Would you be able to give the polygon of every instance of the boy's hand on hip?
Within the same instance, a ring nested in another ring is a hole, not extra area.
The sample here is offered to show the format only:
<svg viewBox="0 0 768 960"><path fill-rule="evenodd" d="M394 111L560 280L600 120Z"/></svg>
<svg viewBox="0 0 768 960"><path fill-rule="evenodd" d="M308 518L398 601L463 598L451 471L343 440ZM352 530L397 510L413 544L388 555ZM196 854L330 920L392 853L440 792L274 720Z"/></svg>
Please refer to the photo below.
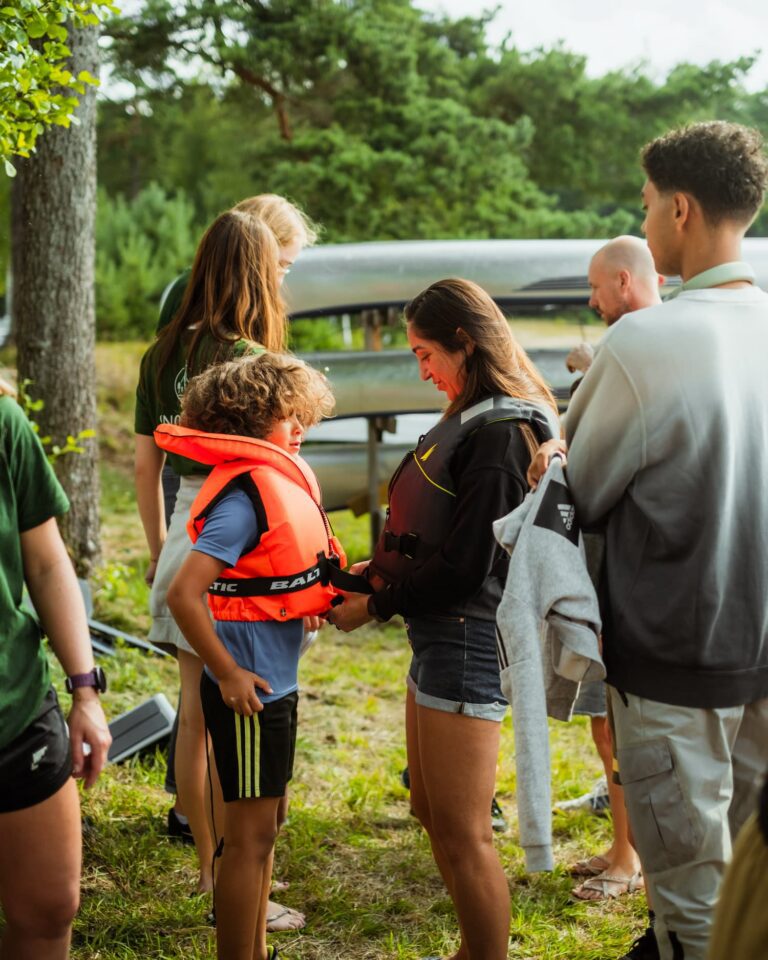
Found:
<svg viewBox="0 0 768 960"><path fill-rule="evenodd" d="M268 682L256 674L247 671L237 665L219 679L219 685L222 698L227 706L239 714L246 716L250 716L264 708L256 692L257 687L268 693L273 693Z"/></svg>

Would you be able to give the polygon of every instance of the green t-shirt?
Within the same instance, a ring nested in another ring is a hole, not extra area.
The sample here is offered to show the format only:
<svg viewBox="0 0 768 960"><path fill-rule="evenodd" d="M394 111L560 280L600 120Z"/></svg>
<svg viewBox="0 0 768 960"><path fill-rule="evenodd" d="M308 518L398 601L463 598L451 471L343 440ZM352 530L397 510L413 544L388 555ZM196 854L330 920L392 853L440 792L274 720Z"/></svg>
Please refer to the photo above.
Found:
<svg viewBox="0 0 768 960"><path fill-rule="evenodd" d="M180 307L191 275L191 269L188 269L170 283L164 292L160 307L160 312L156 332L168 325Z"/></svg>
<svg viewBox="0 0 768 960"><path fill-rule="evenodd" d="M159 424L178 423L180 416L180 402L188 379L187 352L193 331L187 331L180 341L176 344L168 362L158 379L158 361L159 341L153 342L142 358L136 395L135 418L135 433L151 437ZM237 341L226 349L210 336L203 336L196 349L197 361L194 365L195 372L201 372L217 357L221 361L252 353L262 352L263 348L256 344L243 340ZM211 467L172 453L167 453L168 463L179 476L210 473Z"/></svg>
<svg viewBox="0 0 768 960"><path fill-rule="evenodd" d="M0 395L0 748L4 747L28 726L34 717L50 684L49 670L40 629L34 618L22 608L24 579L20 535L67 511L69 503L47 460L41 444L24 413L13 398Z"/></svg>

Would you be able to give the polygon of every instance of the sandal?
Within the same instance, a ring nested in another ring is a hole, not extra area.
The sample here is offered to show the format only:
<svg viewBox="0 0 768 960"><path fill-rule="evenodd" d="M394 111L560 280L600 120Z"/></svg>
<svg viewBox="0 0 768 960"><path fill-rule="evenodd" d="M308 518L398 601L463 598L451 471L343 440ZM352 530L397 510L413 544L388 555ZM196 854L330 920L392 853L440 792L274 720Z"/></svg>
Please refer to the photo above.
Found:
<svg viewBox="0 0 768 960"><path fill-rule="evenodd" d="M288 907L280 907L275 904L276 910L271 914L267 914L267 922L266 926L267 932L273 933L282 932L293 932L302 929L306 924L305 916L300 912Z"/></svg>
<svg viewBox="0 0 768 960"><path fill-rule="evenodd" d="M643 873L639 872L630 877L620 877L603 874L589 878L571 891L572 896L578 900L588 902L616 899L621 895L633 893L644 888ZM597 896L583 896L584 891L596 892Z"/></svg>
<svg viewBox="0 0 768 960"><path fill-rule="evenodd" d="M594 855L588 858L580 860L571 865L567 868L570 875L576 877L590 877L597 876L606 871L609 867L609 863L607 859L600 855Z"/></svg>

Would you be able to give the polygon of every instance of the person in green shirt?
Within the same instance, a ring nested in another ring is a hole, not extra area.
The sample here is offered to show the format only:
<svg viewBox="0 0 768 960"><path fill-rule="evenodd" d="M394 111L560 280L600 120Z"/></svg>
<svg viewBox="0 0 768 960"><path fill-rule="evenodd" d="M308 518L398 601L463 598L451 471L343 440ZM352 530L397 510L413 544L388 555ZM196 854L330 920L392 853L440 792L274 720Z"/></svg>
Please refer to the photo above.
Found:
<svg viewBox="0 0 768 960"><path fill-rule="evenodd" d="M78 583L54 518L70 506L26 417L12 395L12 388L0 379L0 899L6 922L0 945L0 956L41 960L60 960L68 956L72 922L78 907L81 860L81 830L79 798L73 776L92 786L104 764L111 739L98 694L104 688L103 673L94 666L85 612ZM41 626L66 674L73 700L67 728L51 684L47 658L42 642ZM22 604L25 582L41 624Z"/></svg>
<svg viewBox="0 0 768 960"><path fill-rule="evenodd" d="M154 444L153 433L158 424L178 421L181 397L188 379L213 364L265 349L278 352L286 348L286 313L280 294L280 283L300 249L315 237L303 215L284 199L268 195L271 219L253 213L260 205L247 201L217 217L202 239L191 271L179 298L183 277L174 284L178 306L161 320L157 338L142 359L137 392L135 424L136 440L135 479L138 505L150 553L150 564L145 577L151 585L152 641L172 648L178 657L181 685L178 738L174 760L178 798L190 825L200 861L199 890L206 891L212 888L211 866L214 842L205 812L207 772L207 749L199 692L202 665L175 624L164 598L171 580L191 547L185 528L188 512L207 472L205 466L171 455L168 461L182 480L167 536L161 482L165 454ZM279 213L287 214L294 210L293 233L278 232Z"/></svg>

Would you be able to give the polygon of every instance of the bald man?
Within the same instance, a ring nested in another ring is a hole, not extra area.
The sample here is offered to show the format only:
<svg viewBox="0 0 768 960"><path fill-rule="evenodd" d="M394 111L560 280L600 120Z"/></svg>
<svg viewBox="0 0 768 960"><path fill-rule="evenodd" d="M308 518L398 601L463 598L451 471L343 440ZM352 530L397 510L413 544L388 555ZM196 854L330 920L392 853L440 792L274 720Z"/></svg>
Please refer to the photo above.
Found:
<svg viewBox="0 0 768 960"><path fill-rule="evenodd" d="M591 292L589 306L596 311L609 327L625 314L660 303L659 289L665 279L657 271L646 243L641 239L631 236L620 236L610 241L597 251L590 262L588 277ZM594 356L594 350L589 343L581 343L568 354L566 364L570 372L578 371L585 372L590 367Z"/></svg>

